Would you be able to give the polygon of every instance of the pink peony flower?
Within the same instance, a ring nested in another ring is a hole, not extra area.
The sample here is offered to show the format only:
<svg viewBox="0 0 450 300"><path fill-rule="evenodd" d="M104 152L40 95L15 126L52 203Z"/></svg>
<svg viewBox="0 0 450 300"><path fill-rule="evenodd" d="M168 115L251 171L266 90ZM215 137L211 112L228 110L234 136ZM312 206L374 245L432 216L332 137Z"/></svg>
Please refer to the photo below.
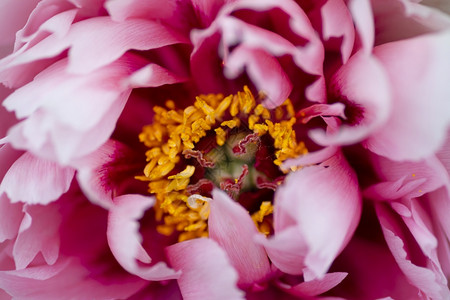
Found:
<svg viewBox="0 0 450 300"><path fill-rule="evenodd" d="M380 0L277 1L71 0L29 0L21 4L8 0L0 5L0 95L2 102L0 113L0 293L3 298L50 299L342 299L449 299L450 253L450 170L449 159L450 89L450 10L444 1Z"/></svg>

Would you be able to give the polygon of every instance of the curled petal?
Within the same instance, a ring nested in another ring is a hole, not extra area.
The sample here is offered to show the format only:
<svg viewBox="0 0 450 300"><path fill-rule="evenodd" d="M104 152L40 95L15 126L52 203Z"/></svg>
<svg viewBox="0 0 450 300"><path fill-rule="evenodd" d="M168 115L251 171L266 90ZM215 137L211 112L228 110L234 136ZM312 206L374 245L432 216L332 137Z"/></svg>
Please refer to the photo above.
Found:
<svg viewBox="0 0 450 300"><path fill-rule="evenodd" d="M334 273L328 273L321 279L316 279L309 281L303 282L297 285L293 286L287 286L280 283L280 287L287 292L294 295L298 297L312 297L326 292L331 289L337 285L343 280L344 280L348 273L340 272L336 272Z"/></svg>
<svg viewBox="0 0 450 300"><path fill-rule="evenodd" d="M75 172L71 167L62 167L56 163L43 159L35 157L29 153L25 153L21 157L17 159L8 171L0 185L0 193L6 193L12 202L22 202L30 204L47 204L57 199L69 189L72 180Z"/></svg>
<svg viewBox="0 0 450 300"><path fill-rule="evenodd" d="M23 219L24 215L22 209L22 204L12 204L5 194L1 194L0 197L0 214L3 218L0 218L0 243L1 243L8 239L12 239L16 237L18 233L20 225Z"/></svg>
<svg viewBox="0 0 450 300"><path fill-rule="evenodd" d="M175 244L166 248L167 255L171 264L175 269L182 272L178 282L181 291L184 299L188 300L203 299L221 299L225 300L232 299L244 299L243 294L237 287L238 275L235 269L231 265L226 253L214 240L201 238L187 241Z"/></svg>
<svg viewBox="0 0 450 300"><path fill-rule="evenodd" d="M280 65L276 59L264 51L255 49L247 48L243 46L238 46L227 59L224 72L227 77L231 78L236 77L245 67L249 76L255 84L257 89L263 92L267 98L265 99L264 104L267 108L272 109L282 104L288 97L292 89L292 84Z"/></svg>
<svg viewBox="0 0 450 300"><path fill-rule="evenodd" d="M336 72L331 81L331 85L332 93L337 101L344 103L346 107L345 113L348 121L337 129L326 133L320 129L312 130L309 135L318 143L324 145L335 145L350 144L358 142L366 138L372 133L386 123L390 113L391 92L387 76L381 65L376 59L361 52L359 52L351 57L347 64L346 64Z"/></svg>
<svg viewBox="0 0 450 300"><path fill-rule="evenodd" d="M433 264L430 260L426 259L425 260L426 267L420 266L411 261L412 252L416 249L410 245L415 241L409 241L402 229L397 222L392 214L382 205L380 204L376 206L377 213L383 232L387 244L400 268L411 284L415 286L427 296L431 298L440 299L445 299L450 297L450 293L447 286L447 281L439 267ZM414 256L416 257L420 256L420 253Z"/></svg>
<svg viewBox="0 0 450 300"><path fill-rule="evenodd" d="M270 271L270 267L266 252L263 247L254 241L255 237L259 234L256 227L247 211L240 205L236 203L223 191L216 189L213 192L213 199L210 204L210 215L208 220L209 232L210 238L216 241L225 251L230 259L231 264L237 271L239 275L238 286L247 287L265 278Z"/></svg>
<svg viewBox="0 0 450 300"><path fill-rule="evenodd" d="M150 257L141 244L142 238L139 233L139 219L143 216L144 212L154 204L154 199L152 198L139 195L133 195L129 195L119 196L114 199L115 204L110 210L108 220L108 228L107 233L108 243L113 254L122 267L129 272L147 280L161 280L178 278L180 274L169 268L164 262L158 262L150 266L142 267L137 261L148 264L152 261Z"/></svg>
<svg viewBox="0 0 450 300"><path fill-rule="evenodd" d="M18 235L14 244L13 253L16 269L24 269L32 262L36 255L41 252L47 264L52 265L57 261L59 254L60 241L59 236L59 226L61 219L57 206L51 205L44 206L34 205L26 205L23 209L25 214L20 226Z"/></svg>
<svg viewBox="0 0 450 300"><path fill-rule="evenodd" d="M269 249L268 253L273 263L279 267L284 259L281 254L283 250L293 254L291 246L296 243L298 248L304 250L298 252L296 260L292 260L292 264L298 264L299 260L304 261L305 268L303 272L311 273L311 278L320 278L325 274L332 262L349 240L358 223L361 211L361 201L356 176L341 153L337 152L334 156L318 165L308 166L290 174L286 179L285 184L278 189L275 196L274 224L275 234L273 238L267 240L269 247L277 249L277 255L272 255ZM287 230L291 231L291 242L285 245L277 241L277 235L284 235ZM284 262L284 270L288 271L289 266ZM301 274L303 270L296 270L295 274ZM290 228L298 228L294 231Z"/></svg>

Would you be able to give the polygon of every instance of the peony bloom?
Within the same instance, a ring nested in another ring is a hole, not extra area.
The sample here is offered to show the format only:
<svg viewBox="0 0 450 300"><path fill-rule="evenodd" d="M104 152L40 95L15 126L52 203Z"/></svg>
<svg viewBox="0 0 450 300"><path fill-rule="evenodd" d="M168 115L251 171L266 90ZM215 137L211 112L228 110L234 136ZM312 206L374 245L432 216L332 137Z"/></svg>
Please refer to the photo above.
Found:
<svg viewBox="0 0 450 300"><path fill-rule="evenodd" d="M28 0L20 5L11 0L1 3L0 92L2 103L0 110L0 296L11 299L312 299L449 299L450 241L450 101L450 10L444 1L380 0L321 1L267 0L185 0Z"/></svg>

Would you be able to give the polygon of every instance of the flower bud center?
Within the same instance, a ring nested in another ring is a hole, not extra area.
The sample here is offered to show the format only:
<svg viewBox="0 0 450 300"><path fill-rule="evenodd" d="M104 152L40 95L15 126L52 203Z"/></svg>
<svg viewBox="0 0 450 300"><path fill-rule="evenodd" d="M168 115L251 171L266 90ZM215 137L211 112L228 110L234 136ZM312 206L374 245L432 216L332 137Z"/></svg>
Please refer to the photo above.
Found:
<svg viewBox="0 0 450 300"><path fill-rule="evenodd" d="M261 232L270 233L271 225L267 223L273 210L272 203L273 192L289 170L281 170L280 167L285 160L308 152L303 142L297 142L293 126L296 122L292 105L289 99L279 107L271 111L258 104L249 89L245 86L243 91L226 97L220 94L199 95L193 105L182 109L176 109L174 101L166 101L166 108L155 105L153 123L144 127L139 139L150 149L146 152L147 162L142 175L135 178L148 182L150 193L155 195L157 201L154 207L156 220L160 222L157 229L161 234L170 235L177 233L180 241L193 238L207 236L207 223L211 193L215 186L227 192L229 196L238 201L249 210L256 225Z"/></svg>

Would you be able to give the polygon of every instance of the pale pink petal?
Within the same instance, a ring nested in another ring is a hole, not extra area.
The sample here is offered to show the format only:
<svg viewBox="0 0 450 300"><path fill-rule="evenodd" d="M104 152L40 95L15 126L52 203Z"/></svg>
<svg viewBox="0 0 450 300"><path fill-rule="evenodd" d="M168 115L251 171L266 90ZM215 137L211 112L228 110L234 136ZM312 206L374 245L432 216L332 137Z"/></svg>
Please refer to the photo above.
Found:
<svg viewBox="0 0 450 300"><path fill-rule="evenodd" d="M176 1L172 0L143 1L139 0L125 0L119 1L113 0L109 0L105 2L105 7L111 16L112 20L121 22L127 19L136 18L141 18L152 19L154 18L163 19L171 16L176 8Z"/></svg>
<svg viewBox="0 0 450 300"><path fill-rule="evenodd" d="M450 19L448 15L436 9L426 6L431 1L399 0L391 1L372 1L372 4L375 17L376 44L381 44L406 39L428 33L441 30L447 30L450 25ZM419 2L424 2L423 4Z"/></svg>
<svg viewBox="0 0 450 300"><path fill-rule="evenodd" d="M277 189L275 197L274 225L275 233L273 240L269 239L268 243L276 243L275 239L277 235L292 226L297 226L301 234L291 235L292 240L298 240L297 244L306 244L307 249L306 253L299 253L297 260L304 260L306 271L319 278L326 273L332 262L349 240L353 233L359 220L361 211L361 201L356 176L341 153L337 152L332 158L317 165L308 166L290 174L286 179L284 185ZM283 259L276 256L269 256L275 265L278 260ZM292 219L290 223L282 222L286 218ZM279 250L284 245L275 245Z"/></svg>
<svg viewBox="0 0 450 300"><path fill-rule="evenodd" d="M411 198L419 197L426 193L430 192L450 183L450 177L446 170L439 160L433 157L417 162L396 162L381 156L372 155L371 160L375 170L381 180L385 180L391 182L396 182L400 179L404 179L402 185L397 188L409 192L401 196ZM392 200L396 199L393 194Z"/></svg>
<svg viewBox="0 0 450 300"><path fill-rule="evenodd" d="M32 82L17 90L4 101L4 105L10 110L14 110L20 118L29 117L10 130L10 141L16 148L27 149L42 157L59 161L66 164L74 157L80 157L93 151L107 140L112 132L129 95L131 89L121 86L120 81L131 73L134 68L139 68L139 62L129 56L125 56L114 63L85 76L79 75L69 75L64 71L68 60L61 60L43 72Z"/></svg>
<svg viewBox="0 0 450 300"><path fill-rule="evenodd" d="M277 231L275 235L272 238L268 240L261 236L257 237L256 241L262 245L263 245L273 265L283 272L294 275L302 274L305 267L304 259L308 251L308 246L302 236L301 230L296 226L291 226L285 229Z"/></svg>
<svg viewBox="0 0 450 300"><path fill-rule="evenodd" d="M172 73L166 69L156 64L148 64L130 75L129 77L123 80L122 84L128 87L136 88L145 87L156 87L161 86L167 84L172 84L187 81L187 78L180 77Z"/></svg>
<svg viewBox="0 0 450 300"><path fill-rule="evenodd" d="M408 40L395 42L373 48L374 52L387 71L393 90L393 103L392 112L389 119L384 127L370 137L367 144L371 151L394 160L418 160L428 156L437 150L444 142L450 122L450 117L448 113L450 106L448 99L450 95L450 86L447 81L450 76L450 35L448 32L439 34L427 35ZM413 82L421 84L410 84Z"/></svg>
<svg viewBox="0 0 450 300"><path fill-rule="evenodd" d="M321 9L322 23L322 33L325 40L332 38L343 38L340 51L342 56L343 63L347 62L352 52L355 36L354 24L345 2L341 0L332 0L325 2Z"/></svg>
<svg viewBox="0 0 450 300"><path fill-rule="evenodd" d="M305 108L301 110L298 114L301 118L301 122L305 124L315 117L320 116L323 118L334 116L335 117L339 117L343 119L346 119L344 111L346 106L342 103L335 103L333 104L314 104Z"/></svg>
<svg viewBox="0 0 450 300"><path fill-rule="evenodd" d="M348 5L357 31L361 42L363 51L367 54L371 53L372 49L374 45L375 36L374 21L374 17L372 11L371 4L370 0L350 0Z"/></svg>
<svg viewBox="0 0 450 300"><path fill-rule="evenodd" d="M346 113L347 121L335 132L326 133L320 129L312 130L310 133L311 138L321 145L335 145L350 144L358 142L366 138L374 131L380 128L388 119L390 112L391 93L387 76L379 62L374 58L359 52L353 56L343 67L338 70L331 80L331 88L332 100L343 102L346 106Z"/></svg>
<svg viewBox="0 0 450 300"><path fill-rule="evenodd" d="M11 145L7 143L7 144L0 145L0 185L5 175L11 166L23 153L22 151L19 151L11 147Z"/></svg>
<svg viewBox="0 0 450 300"><path fill-rule="evenodd" d="M113 21L107 17L99 17L85 20L74 24L69 31L63 38L59 38L57 35L53 34L43 40L33 47L24 51L23 53L15 53L12 57L8 57L0 63L2 67L3 73L11 72L10 67L21 66L13 69L15 73L27 73L27 64L35 61L54 57L70 47L68 68L70 72L82 74L86 74L111 63L123 55L129 49L146 50L157 48L176 43L186 43L187 39L172 31L166 26L154 21L149 21L141 19L133 19L118 23ZM91 47L94 43L97 47ZM6 80L0 77L4 81Z"/></svg>
<svg viewBox="0 0 450 300"><path fill-rule="evenodd" d="M61 219L57 206L51 205L44 206L36 205L25 205L23 210L25 215L20 226L19 231L13 250L14 259L17 269L24 269L32 262L36 255L41 252L47 264L51 265L55 263L59 255L60 240L59 239L59 227Z"/></svg>
<svg viewBox="0 0 450 300"><path fill-rule="evenodd" d="M385 238L389 248L401 270L412 284L422 291L427 296L434 299L445 299L450 297L450 292L448 289L445 277L434 267L429 265L426 267L419 266L413 263L410 257L411 253L407 253L408 249L405 243L407 243L407 237L403 234L401 229L387 209L381 205L376 205L377 213L383 232Z"/></svg>
<svg viewBox="0 0 450 300"><path fill-rule="evenodd" d="M326 292L334 287L340 283L348 274L343 272L337 272L333 273L328 273L322 278L300 283L300 284L293 286L289 286L285 284L280 284L280 287L287 292L294 295L298 297L310 297L319 295Z"/></svg>
<svg viewBox="0 0 450 300"><path fill-rule="evenodd" d="M181 275L178 281L179 286L184 299L188 300L205 299L215 299L219 300L244 299L243 294L237 287L238 275L235 269L231 265L230 261L226 253L214 240L201 238L175 244L166 248L167 255L171 264L175 270L181 271Z"/></svg>
<svg viewBox="0 0 450 300"><path fill-rule="evenodd" d="M231 54L226 61L224 72L228 78L235 78L245 69L248 75L257 88L257 90L263 92L267 98L263 102L266 107L270 109L274 108L280 105L288 98L292 88L292 84L280 65L277 60L266 52L261 50L248 48L243 46L238 46Z"/></svg>
<svg viewBox="0 0 450 300"><path fill-rule="evenodd" d="M364 196L370 199L377 200L382 200L389 201L402 198L412 194L416 194L420 189L419 187L427 180L424 178L416 180L412 180L405 182L408 176L404 176L394 181L386 181L375 184L364 190Z"/></svg>
<svg viewBox="0 0 450 300"><path fill-rule="evenodd" d="M38 300L59 299L63 297L67 299L126 299L135 293L145 285L146 281L127 278L120 278L107 276L101 279L97 279L87 269L74 259L63 259L50 266L34 266L23 270L3 271L0 272L0 288L6 291L16 299L34 299Z"/></svg>
<svg viewBox="0 0 450 300"><path fill-rule="evenodd" d="M15 204L11 203L7 196L3 193L0 197L0 215L2 216L0 219L0 243L2 243L6 240L15 238L18 233L19 227L22 221L24 215L22 211L22 204Z"/></svg>
<svg viewBox="0 0 450 300"><path fill-rule="evenodd" d="M284 169L288 169L293 166L302 166L306 165L317 164L329 159L330 158L336 153L338 148L334 146L329 146L317 151L308 153L304 155L302 155L296 158L286 160L283 164L282 166Z"/></svg>
<svg viewBox="0 0 450 300"><path fill-rule="evenodd" d="M9 112L5 109L3 105L0 105L0 119L2 120L0 123L0 145L6 142L2 141L3 139L6 135L8 130L11 126L17 122L17 120L14 115L14 114ZM0 99L5 99L12 91L12 90L5 88L1 83L0 86Z"/></svg>
<svg viewBox="0 0 450 300"><path fill-rule="evenodd" d="M161 280L178 278L180 274L169 268L164 262L158 262L151 265L142 266L142 264L148 264L152 262L150 257L141 245L142 238L139 232L139 219L143 216L144 212L154 204L154 198L137 195L127 195L116 197L114 200L115 205L110 209L108 221L108 228L107 232L108 242L112 252L117 260L126 271L147 280Z"/></svg>
<svg viewBox="0 0 450 300"><path fill-rule="evenodd" d="M225 251L230 259L231 264L237 271L239 275L238 285L242 287L248 287L266 277L270 271L270 266L264 247L254 242L255 237L259 234L256 227L247 211L242 206L235 202L223 191L216 189L213 192L213 199L210 204L210 213L208 221L209 233L210 238L216 241Z"/></svg>
<svg viewBox="0 0 450 300"><path fill-rule="evenodd" d="M65 36L69 30L75 18L78 11L77 9L67 9L73 7L67 3L61 3L61 5L46 5L45 2L40 2L36 8L30 16L27 23L24 28L17 32L15 47L15 51L21 51L25 50L20 47L30 48L44 38L51 34L54 34L61 38Z"/></svg>
<svg viewBox="0 0 450 300"><path fill-rule="evenodd" d="M57 199L69 189L75 170L69 167L63 167L53 162L43 159L35 157L29 153L25 153L18 159L14 163L8 171L0 185L0 193L6 193L12 202L22 202L30 204L47 204Z"/></svg>

